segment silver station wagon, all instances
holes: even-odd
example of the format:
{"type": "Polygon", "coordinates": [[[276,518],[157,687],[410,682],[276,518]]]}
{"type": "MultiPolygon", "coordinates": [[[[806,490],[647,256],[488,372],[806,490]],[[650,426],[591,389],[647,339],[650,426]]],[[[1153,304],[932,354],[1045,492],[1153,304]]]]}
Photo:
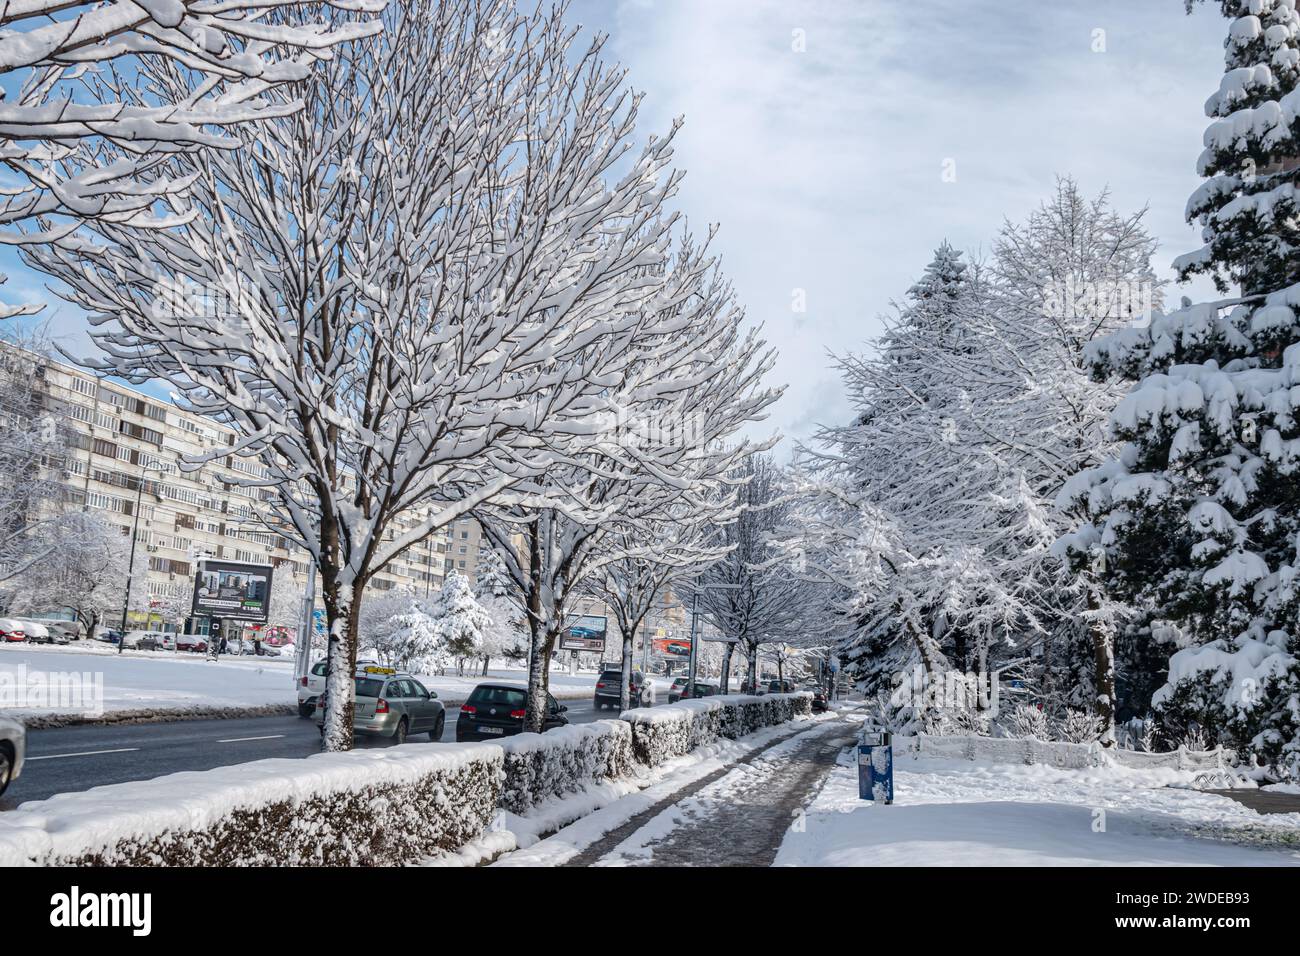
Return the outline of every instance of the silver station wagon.
{"type": "MultiPolygon", "coordinates": [[[[355,677],[354,734],[359,735],[392,738],[396,744],[403,744],[409,735],[428,733],[430,740],[436,742],[441,739],[445,724],[444,706],[435,693],[428,690],[412,676],[386,667],[369,666],[359,669],[355,677]]],[[[313,717],[323,730],[326,694],[322,693],[317,699],[313,717]]]]}

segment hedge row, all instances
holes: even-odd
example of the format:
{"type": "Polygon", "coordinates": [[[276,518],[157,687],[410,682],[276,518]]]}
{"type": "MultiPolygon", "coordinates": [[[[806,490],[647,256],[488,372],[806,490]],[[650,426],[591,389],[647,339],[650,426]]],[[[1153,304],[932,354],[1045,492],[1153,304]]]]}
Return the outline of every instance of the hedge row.
{"type": "Polygon", "coordinates": [[[807,693],[756,696],[736,695],[689,700],[669,707],[633,709],[624,713],[623,718],[632,724],[633,750],[638,762],[653,767],[722,738],[735,739],[764,728],[810,714],[812,695],[807,693]]]}
{"type": "Polygon", "coordinates": [[[499,807],[521,815],[546,800],[577,791],[590,783],[632,776],[639,764],[652,767],[723,737],[733,739],[811,712],[811,694],[718,697],[666,707],[627,711],[622,718],[514,737],[500,743],[402,747],[318,755],[302,760],[273,759],[110,786],[59,797],[0,815],[0,865],[212,866],[275,865],[385,865],[410,863],[435,853],[455,850],[482,835],[499,807]]]}
{"type": "Polygon", "coordinates": [[[631,725],[623,721],[603,720],[592,724],[568,726],[551,730],[543,735],[528,733],[503,741],[505,780],[500,806],[520,815],[550,798],[577,791],[589,783],[630,776],[634,771],[633,733],[631,725]]]}
{"type": "Polygon", "coordinates": [[[492,745],[462,744],[436,748],[407,747],[314,756],[303,760],[273,759],[197,772],[187,772],[65,795],[0,815],[0,865],[144,866],[375,865],[413,862],[437,852],[454,850],[481,835],[494,816],[504,782],[502,749],[492,745]]]}

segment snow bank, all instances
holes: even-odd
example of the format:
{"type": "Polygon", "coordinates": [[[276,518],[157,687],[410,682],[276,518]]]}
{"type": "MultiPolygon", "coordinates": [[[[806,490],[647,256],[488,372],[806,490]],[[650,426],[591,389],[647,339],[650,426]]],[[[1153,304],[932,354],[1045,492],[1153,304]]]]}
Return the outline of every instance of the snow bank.
{"type": "Polygon", "coordinates": [[[0,865],[156,865],[179,866],[303,865],[396,865],[457,848],[480,836],[493,818],[504,780],[502,747],[494,745],[457,744],[433,747],[420,745],[314,756],[304,759],[268,759],[206,771],[177,773],[152,780],[112,785],[29,803],[0,817],[0,865]]]}
{"type": "Polygon", "coordinates": [[[808,808],[801,827],[790,828],[775,859],[776,866],[920,866],[1297,865],[1296,814],[1260,814],[1228,798],[1187,789],[1193,772],[1170,769],[1134,770],[1112,765],[1082,770],[924,757],[895,763],[895,804],[887,807],[858,799],[856,766],[852,755],[846,753],[808,808]]]}
{"type": "Polygon", "coordinates": [[[635,757],[640,763],[653,767],[721,738],[736,739],[766,727],[811,714],[812,694],[802,692],[791,694],[776,694],[759,696],[731,695],[684,701],[673,706],[635,709],[624,712],[622,719],[631,722],[635,757]]]}
{"type": "Polygon", "coordinates": [[[1076,769],[1117,766],[1138,770],[1157,768],[1188,770],[1223,769],[1235,761],[1235,754],[1220,747],[1210,751],[1189,751],[1181,746],[1175,751],[1164,753],[1149,753],[1102,747],[1098,742],[1086,744],[1042,741],[1032,737],[1015,739],[972,736],[919,734],[915,736],[895,738],[895,746],[901,754],[916,758],[927,756],[972,760],[984,760],[1010,764],[1043,765],[1076,769]]]}

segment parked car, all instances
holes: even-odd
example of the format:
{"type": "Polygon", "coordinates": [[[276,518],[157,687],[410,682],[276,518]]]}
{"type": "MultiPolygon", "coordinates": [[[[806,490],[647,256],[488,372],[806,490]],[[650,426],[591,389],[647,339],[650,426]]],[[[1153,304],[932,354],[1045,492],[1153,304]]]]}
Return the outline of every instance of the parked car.
{"type": "MultiPolygon", "coordinates": [[[[445,725],[445,710],[436,693],[428,690],[412,676],[386,667],[371,665],[357,670],[355,677],[354,734],[390,738],[397,744],[404,744],[410,734],[428,733],[431,741],[440,741],[445,725]]],[[[323,726],[327,694],[322,692],[317,699],[314,713],[318,725],[323,726]]]]}
{"type": "Polygon", "coordinates": [[[26,633],[20,622],[14,620],[9,618],[0,618],[0,641],[8,643],[26,642],[27,637],[26,633]]]}
{"type": "Polygon", "coordinates": [[[794,693],[798,688],[797,682],[788,680],[771,680],[768,684],[767,692],[775,694],[778,693],[794,693]]]}
{"type": "MultiPolygon", "coordinates": [[[[696,681],[693,685],[683,687],[679,693],[678,700],[695,699],[711,696],[716,696],[720,694],[720,690],[719,685],[707,682],[696,681]]],[[[673,702],[670,696],[670,702],[673,702]]]]}
{"type": "MultiPolygon", "coordinates": [[[[524,732],[527,703],[527,687],[521,684],[503,683],[485,683],[477,686],[460,709],[456,730],[457,742],[491,740],[524,732]]],[[[544,731],[569,724],[566,708],[548,694],[544,731]]]]}
{"type": "MultiPolygon", "coordinates": [[[[300,717],[312,718],[318,697],[324,693],[328,668],[327,660],[322,658],[310,666],[306,675],[297,681],[297,698],[300,717]]],[[[362,659],[357,661],[358,671],[368,666],[379,665],[378,661],[371,659],[362,659]]]]}
{"type": "Polygon", "coordinates": [[[688,676],[679,676],[674,678],[669,688],[668,697],[670,703],[676,703],[680,698],[681,692],[688,682],[688,676]]]}
{"type": "Polygon", "coordinates": [[[812,691],[813,696],[812,701],[812,708],[813,712],[825,712],[828,708],[828,700],[826,692],[822,687],[815,687],[812,691]]]}
{"type": "Polygon", "coordinates": [[[148,650],[164,649],[166,640],[172,636],[166,631],[132,630],[126,632],[122,642],[125,649],[148,650]]]}
{"type": "Polygon", "coordinates": [[[25,753],[25,729],[23,724],[18,721],[0,714],[0,796],[4,793],[11,782],[19,777],[23,768],[25,753]]]}
{"type": "MultiPolygon", "coordinates": [[[[618,708],[621,702],[621,688],[622,674],[621,670],[607,670],[601,673],[596,682],[594,696],[594,705],[596,710],[601,710],[608,706],[618,708]]],[[[640,670],[633,669],[629,683],[629,707],[648,707],[654,704],[654,689],[640,670]]]]}
{"type": "Polygon", "coordinates": [[[119,643],[121,637],[120,632],[110,629],[100,629],[96,635],[95,640],[106,643],[115,645],[119,643]]]}
{"type": "Polygon", "coordinates": [[[177,634],[175,637],[175,650],[180,651],[205,653],[208,649],[207,639],[203,635],[185,634],[177,634]]]}
{"type": "Polygon", "coordinates": [[[13,618],[12,621],[25,633],[27,642],[35,644],[51,644],[55,643],[51,630],[45,623],[28,618],[13,618]]]}

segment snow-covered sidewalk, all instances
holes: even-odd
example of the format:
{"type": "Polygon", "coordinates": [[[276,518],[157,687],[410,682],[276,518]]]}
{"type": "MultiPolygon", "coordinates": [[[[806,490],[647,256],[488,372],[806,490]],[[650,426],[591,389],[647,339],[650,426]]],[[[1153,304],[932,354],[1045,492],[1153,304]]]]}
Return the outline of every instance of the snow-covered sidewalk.
{"type": "Polygon", "coordinates": [[[803,824],[786,834],[775,865],[801,866],[922,865],[959,866],[1002,865],[1203,865],[1207,866],[1300,865],[1300,814],[1261,815],[1224,797],[1187,789],[1195,772],[1106,767],[1084,770],[926,758],[899,758],[895,765],[895,804],[880,807],[858,799],[856,766],[851,752],[845,752],[810,807],[803,824]]]}
{"type": "MultiPolygon", "coordinates": [[[[544,808],[524,819],[508,815],[478,852],[482,858],[519,846],[496,861],[501,866],[610,865],[653,863],[676,865],[684,862],[677,853],[671,860],[653,858],[653,848],[667,841],[683,852],[696,854],[702,865],[767,863],[775,853],[782,831],[791,819],[791,811],[830,768],[844,736],[854,728],[837,714],[831,713],[767,729],[736,741],[721,741],[658,768],[650,781],[603,784],[544,808]],[[674,833],[680,825],[701,817],[711,826],[717,821],[701,807],[747,817],[747,825],[767,838],[729,845],[706,834],[674,833]],[[577,819],[540,842],[535,836],[577,819]],[[737,858],[724,859],[730,850],[737,858]],[[822,762],[811,759],[820,752],[822,762]]],[[[473,855],[455,862],[476,862],[473,855]]]]}

